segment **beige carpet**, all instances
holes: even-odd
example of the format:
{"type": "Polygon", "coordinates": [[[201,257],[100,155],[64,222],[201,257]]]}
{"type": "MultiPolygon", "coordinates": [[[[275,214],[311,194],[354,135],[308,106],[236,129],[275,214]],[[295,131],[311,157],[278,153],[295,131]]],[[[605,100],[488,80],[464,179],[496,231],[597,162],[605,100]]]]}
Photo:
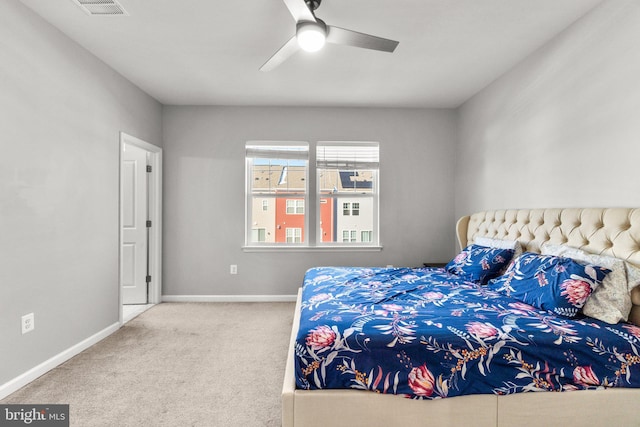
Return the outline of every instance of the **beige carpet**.
{"type": "Polygon", "coordinates": [[[114,334],[1,401],[1,403],[21,403],[40,404],[69,403],[71,426],[85,427],[98,426],[279,426],[281,422],[281,406],[280,395],[294,307],[294,303],[164,303],[154,307],[128,323],[114,334]]]}

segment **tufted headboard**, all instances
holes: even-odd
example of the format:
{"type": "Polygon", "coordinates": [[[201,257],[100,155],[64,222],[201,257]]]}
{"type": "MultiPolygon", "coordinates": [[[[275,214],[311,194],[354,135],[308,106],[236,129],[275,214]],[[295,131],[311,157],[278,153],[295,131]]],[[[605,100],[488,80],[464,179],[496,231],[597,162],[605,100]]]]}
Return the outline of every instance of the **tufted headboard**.
{"type": "MultiPolygon", "coordinates": [[[[563,244],[582,249],[588,252],[621,258],[640,268],[640,208],[557,208],[555,209],[534,209],[500,210],[481,212],[460,218],[457,224],[457,235],[459,244],[463,248],[474,242],[476,237],[483,236],[494,238],[520,241],[524,251],[539,252],[541,243],[563,244]]],[[[630,318],[635,324],[640,324],[640,287],[636,287],[631,294],[634,305],[630,318]]]]}

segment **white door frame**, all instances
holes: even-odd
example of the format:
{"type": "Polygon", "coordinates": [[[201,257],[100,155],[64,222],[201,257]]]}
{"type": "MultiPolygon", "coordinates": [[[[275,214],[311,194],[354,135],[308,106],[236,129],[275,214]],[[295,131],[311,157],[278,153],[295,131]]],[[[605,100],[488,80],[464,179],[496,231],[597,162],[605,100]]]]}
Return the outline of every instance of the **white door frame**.
{"type": "Polygon", "coordinates": [[[119,322],[123,324],[122,303],[122,292],[123,266],[122,259],[123,255],[122,251],[123,233],[122,225],[123,221],[123,192],[124,176],[122,164],[125,143],[133,145],[148,151],[153,172],[150,177],[148,190],[149,194],[149,218],[153,219],[149,235],[149,271],[152,278],[149,284],[148,297],[149,303],[156,304],[161,302],[162,280],[162,162],[162,148],[154,145],[120,131],[120,150],[119,177],[120,181],[119,198],[119,277],[118,284],[119,306],[119,322]]]}

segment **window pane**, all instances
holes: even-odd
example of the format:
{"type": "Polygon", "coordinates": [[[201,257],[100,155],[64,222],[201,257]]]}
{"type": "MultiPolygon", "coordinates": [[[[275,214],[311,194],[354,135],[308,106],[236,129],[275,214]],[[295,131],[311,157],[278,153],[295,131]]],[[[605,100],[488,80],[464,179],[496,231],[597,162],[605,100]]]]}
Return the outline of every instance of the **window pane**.
{"type": "Polygon", "coordinates": [[[316,146],[316,171],[318,196],[321,200],[319,221],[320,241],[325,243],[338,242],[364,242],[368,244],[376,243],[378,222],[378,196],[379,144],[374,142],[318,142],[316,146]]]}
{"type": "MultiPolygon", "coordinates": [[[[251,217],[248,219],[251,227],[251,234],[249,243],[276,243],[276,220],[275,199],[265,200],[263,196],[251,198],[252,202],[251,217]]],[[[284,243],[284,237],[282,241],[284,243]]]]}
{"type": "Polygon", "coordinates": [[[371,194],[375,188],[375,170],[344,170],[324,169],[318,168],[318,176],[320,192],[324,194],[350,193],[371,194]]]}
{"type": "Polygon", "coordinates": [[[255,243],[302,243],[304,235],[303,229],[305,224],[304,203],[304,199],[287,199],[279,197],[273,197],[268,200],[266,211],[263,209],[265,197],[266,196],[262,195],[257,197],[252,197],[252,208],[248,220],[251,231],[248,244],[255,243]],[[297,240],[294,238],[288,239],[286,228],[293,229],[298,229],[297,240]],[[264,230],[261,235],[256,234],[258,229],[264,230]],[[300,208],[302,212],[296,213],[300,208]]]}
{"type": "Polygon", "coordinates": [[[306,167],[305,162],[279,159],[254,159],[250,177],[251,189],[252,194],[304,194],[306,191],[306,167]]]}
{"type": "MultiPolygon", "coordinates": [[[[316,147],[316,164],[310,167],[315,176],[317,194],[309,211],[318,235],[311,237],[311,244],[336,243],[374,245],[378,243],[378,192],[379,148],[377,143],[367,142],[317,142],[316,147]]],[[[255,243],[293,244],[305,242],[305,230],[308,202],[309,144],[302,142],[291,143],[283,142],[274,143],[259,141],[246,144],[247,219],[246,230],[248,244],[255,243]]]]}
{"type": "Polygon", "coordinates": [[[305,211],[305,202],[308,192],[307,184],[308,164],[308,143],[279,143],[251,142],[246,144],[247,214],[247,244],[258,243],[287,244],[286,243],[304,243],[305,211]]]}
{"type": "Polygon", "coordinates": [[[344,201],[350,199],[347,197],[342,197],[326,196],[321,199],[319,225],[321,239],[319,239],[322,243],[343,242],[355,242],[374,243],[371,231],[375,229],[376,213],[375,199],[373,196],[369,197],[357,197],[356,201],[344,201]],[[360,237],[366,232],[370,232],[368,241],[360,237]],[[352,238],[351,230],[355,233],[352,238]]]}
{"type": "Polygon", "coordinates": [[[349,192],[369,193],[375,190],[375,172],[379,167],[379,147],[377,143],[354,142],[319,142],[316,148],[316,165],[320,192],[336,193],[349,192]]]}
{"type": "Polygon", "coordinates": [[[277,193],[306,192],[306,173],[308,162],[308,143],[295,143],[288,145],[256,142],[246,144],[246,158],[250,161],[251,169],[249,179],[251,193],[277,193]]]}

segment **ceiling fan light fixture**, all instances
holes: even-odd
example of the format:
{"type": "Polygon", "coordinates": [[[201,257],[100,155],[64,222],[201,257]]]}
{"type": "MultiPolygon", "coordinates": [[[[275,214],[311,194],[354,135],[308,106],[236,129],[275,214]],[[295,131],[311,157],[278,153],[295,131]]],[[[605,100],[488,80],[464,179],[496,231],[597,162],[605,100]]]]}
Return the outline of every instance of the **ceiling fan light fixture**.
{"type": "Polygon", "coordinates": [[[308,52],[315,52],[322,49],[326,41],[326,26],[322,21],[318,19],[318,22],[298,22],[297,27],[296,36],[298,44],[302,49],[308,52]]]}
{"type": "MultiPolygon", "coordinates": [[[[296,33],[260,67],[260,71],[270,71],[292,56],[300,49],[310,52],[315,52],[323,48],[326,42],[333,44],[350,46],[385,52],[393,52],[400,42],[334,26],[327,26],[324,21],[316,17],[314,12],[319,6],[322,0],[283,0],[286,6],[296,22],[296,33]]],[[[89,1],[103,1],[101,0],[85,0],[89,1]]]]}

